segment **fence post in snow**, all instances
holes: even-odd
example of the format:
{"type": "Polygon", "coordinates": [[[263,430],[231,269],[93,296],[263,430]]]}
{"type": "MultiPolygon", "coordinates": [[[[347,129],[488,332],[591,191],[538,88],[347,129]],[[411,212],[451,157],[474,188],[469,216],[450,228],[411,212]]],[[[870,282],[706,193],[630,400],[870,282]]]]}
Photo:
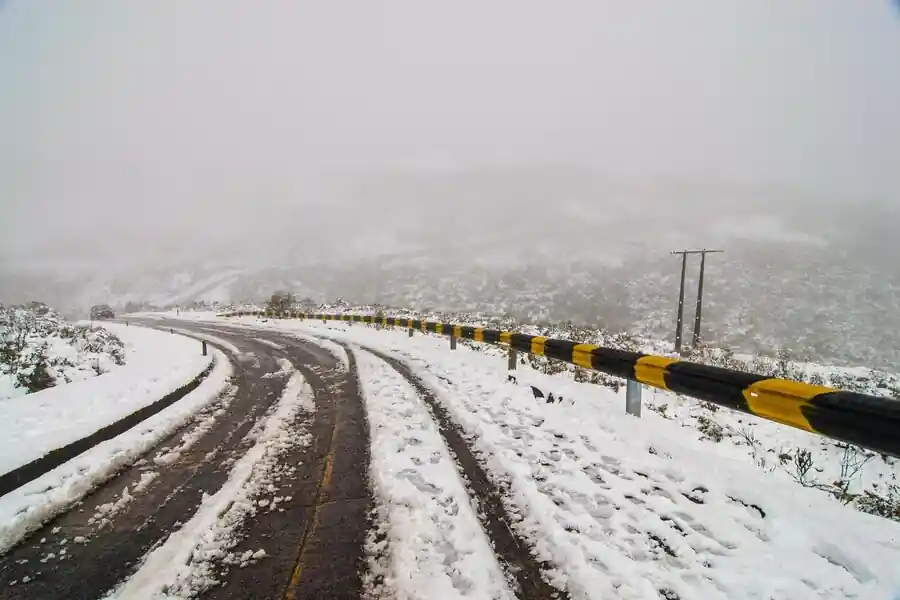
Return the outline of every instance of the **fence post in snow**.
{"type": "Polygon", "coordinates": [[[640,382],[628,379],[626,387],[626,413],[637,417],[641,417],[642,397],[642,386],[640,382]]]}
{"type": "Polygon", "coordinates": [[[408,337],[413,337],[414,329],[411,327],[409,327],[408,330],[408,337]]]}
{"type": "Polygon", "coordinates": [[[455,334],[451,331],[450,338],[450,347],[451,351],[456,349],[457,341],[455,334]]]}
{"type": "Polygon", "coordinates": [[[205,341],[201,341],[202,345],[202,354],[203,356],[207,356],[207,342],[205,341]]]}
{"type": "Polygon", "coordinates": [[[509,352],[508,363],[508,370],[515,370],[517,362],[517,351],[510,346],[509,352]]]}

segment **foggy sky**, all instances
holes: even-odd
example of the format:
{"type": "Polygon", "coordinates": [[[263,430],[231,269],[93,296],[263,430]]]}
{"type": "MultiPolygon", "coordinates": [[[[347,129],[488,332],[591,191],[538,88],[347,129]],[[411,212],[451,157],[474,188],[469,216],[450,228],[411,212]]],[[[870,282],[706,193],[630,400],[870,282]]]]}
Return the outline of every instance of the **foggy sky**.
{"type": "Polygon", "coordinates": [[[125,2],[14,0],[0,3],[0,253],[92,238],[105,226],[135,231],[135,243],[152,243],[156,233],[170,227],[188,229],[204,218],[236,223],[259,204],[325,202],[314,182],[322,173],[396,171],[552,163],[581,165],[614,176],[637,178],[669,175],[694,180],[721,179],[755,183],[776,181],[847,198],[900,201],[900,17],[890,0],[709,0],[461,1],[303,2],[163,1],[125,2]],[[241,218],[212,211],[235,208],[241,218]]]}

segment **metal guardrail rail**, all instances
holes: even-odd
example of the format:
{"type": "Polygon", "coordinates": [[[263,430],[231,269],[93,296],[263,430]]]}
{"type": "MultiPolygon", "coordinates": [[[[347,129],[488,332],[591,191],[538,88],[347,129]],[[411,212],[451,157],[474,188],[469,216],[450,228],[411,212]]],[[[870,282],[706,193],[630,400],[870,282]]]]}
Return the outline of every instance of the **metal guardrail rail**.
{"type": "Polygon", "coordinates": [[[514,350],[561,360],[578,366],[635,381],[655,388],[689,396],[796,428],[860,446],[877,452],[900,457],[900,402],[892,399],[780,379],[675,359],[532,335],[444,323],[389,317],[378,318],[368,315],[318,314],[295,312],[238,311],[219,315],[225,317],[244,316],[360,322],[425,331],[452,337],[506,346],[514,350]]]}

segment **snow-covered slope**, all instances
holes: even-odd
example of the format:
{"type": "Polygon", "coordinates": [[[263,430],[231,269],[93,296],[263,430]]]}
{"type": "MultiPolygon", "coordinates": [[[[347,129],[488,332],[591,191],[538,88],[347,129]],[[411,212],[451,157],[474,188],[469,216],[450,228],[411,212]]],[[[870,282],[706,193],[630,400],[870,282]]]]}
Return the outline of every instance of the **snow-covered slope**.
{"type": "MultiPolygon", "coordinates": [[[[134,248],[131,263],[119,267],[102,257],[77,273],[68,266],[53,270],[49,257],[39,267],[23,260],[0,267],[0,287],[5,293],[58,302],[81,309],[101,300],[121,305],[128,301],[185,302],[204,298],[237,301],[260,300],[280,287],[321,301],[339,296],[400,306],[509,313],[531,320],[574,321],[671,340],[678,288],[679,262],[669,251],[698,246],[725,248],[707,262],[704,337],[716,343],[751,352],[788,348],[801,358],[885,368],[900,362],[900,333],[894,309],[900,296],[900,270],[892,258],[900,248],[894,230],[900,218],[896,205],[835,201],[788,188],[670,180],[620,181],[575,168],[530,166],[444,173],[400,173],[341,179],[317,191],[319,204],[294,206],[286,199],[250,218],[209,217],[215,236],[187,234],[183,240],[169,239],[165,256],[144,257],[134,248]]],[[[692,313],[698,265],[692,262],[688,275],[688,315],[692,313]]],[[[109,240],[111,247],[129,248],[129,239],[109,240]]]]}

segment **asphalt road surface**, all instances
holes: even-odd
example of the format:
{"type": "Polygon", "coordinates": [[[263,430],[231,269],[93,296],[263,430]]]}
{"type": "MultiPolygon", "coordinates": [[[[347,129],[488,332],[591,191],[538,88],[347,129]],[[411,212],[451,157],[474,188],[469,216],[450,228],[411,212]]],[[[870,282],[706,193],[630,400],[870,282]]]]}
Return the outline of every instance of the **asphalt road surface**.
{"type": "Polygon", "coordinates": [[[520,599],[566,598],[542,579],[543,565],[536,563],[527,544],[513,533],[497,489],[492,486],[462,436],[430,390],[402,363],[369,349],[349,349],[350,369],[341,369],[337,358],[319,345],[281,333],[179,321],[152,320],[144,325],[184,330],[225,339],[239,351],[231,356],[235,372],[229,389],[185,427],[83,499],[81,503],[51,521],[0,558],[0,599],[93,600],[103,597],[134,573],[147,553],[159,545],[195,513],[204,494],[214,494],[226,481],[232,464],[254,444],[247,434],[280,399],[286,378],[265,376],[279,370],[278,359],[288,359],[313,388],[316,411],[298,417],[313,437],[309,444],[290,451],[279,459],[287,465],[300,465],[295,475],[278,493],[291,499],[278,506],[284,511],[260,512],[244,521],[235,553],[264,548],[267,557],[238,568],[217,564],[220,585],[203,592],[201,599],[363,599],[366,568],[365,543],[374,504],[368,482],[369,440],[364,401],[360,394],[353,353],[369,351],[380,356],[411,383],[429,409],[468,484],[484,528],[520,599]],[[210,413],[225,408],[209,430],[199,431],[200,439],[174,463],[160,469],[151,459],[180,443],[181,437],[210,413]],[[149,470],[158,471],[158,477],[122,509],[98,518],[149,470]]]}

